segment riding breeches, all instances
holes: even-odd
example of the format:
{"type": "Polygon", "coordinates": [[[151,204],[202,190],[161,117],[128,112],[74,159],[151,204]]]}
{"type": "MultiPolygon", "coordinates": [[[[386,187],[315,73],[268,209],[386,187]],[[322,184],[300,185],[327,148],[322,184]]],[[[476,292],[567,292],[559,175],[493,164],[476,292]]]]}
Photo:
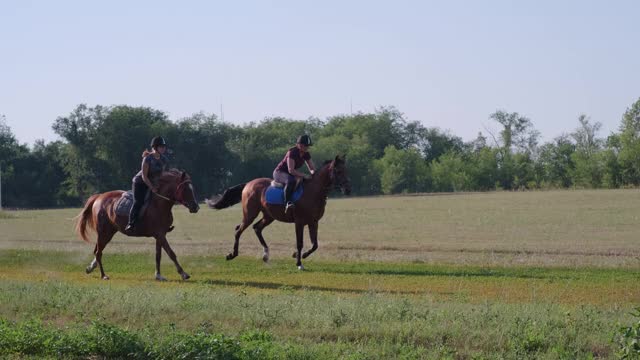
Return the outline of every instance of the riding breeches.
{"type": "Polygon", "coordinates": [[[133,188],[134,202],[131,209],[129,216],[129,224],[135,223],[138,217],[140,210],[144,204],[147,193],[149,190],[148,186],[143,182],[133,182],[133,188]]]}
{"type": "Polygon", "coordinates": [[[276,170],[273,173],[273,177],[275,181],[281,183],[285,185],[284,190],[284,197],[285,203],[291,201],[292,194],[296,185],[296,177],[286,172],[276,170]]]}

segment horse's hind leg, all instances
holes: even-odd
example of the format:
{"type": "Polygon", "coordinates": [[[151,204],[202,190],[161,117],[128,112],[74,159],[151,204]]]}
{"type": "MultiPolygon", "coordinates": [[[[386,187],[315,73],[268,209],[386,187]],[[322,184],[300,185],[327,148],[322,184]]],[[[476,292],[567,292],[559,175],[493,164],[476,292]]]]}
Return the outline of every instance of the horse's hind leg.
{"type": "Polygon", "coordinates": [[[116,232],[115,229],[106,229],[103,231],[99,231],[96,247],[94,251],[95,255],[95,259],[94,260],[98,265],[100,269],[102,280],[109,280],[109,277],[105,274],[102,263],[102,255],[103,251],[106,246],[110,241],[116,232]]]}
{"type": "Polygon", "coordinates": [[[264,238],[262,234],[263,229],[272,223],[274,220],[270,215],[264,214],[263,218],[256,223],[253,227],[256,234],[260,242],[263,247],[263,261],[268,263],[269,259],[269,249],[264,238]]]}
{"type": "Polygon", "coordinates": [[[96,262],[100,269],[102,280],[107,280],[110,278],[105,274],[102,262],[102,254],[105,247],[111,240],[117,231],[113,224],[111,224],[105,211],[101,210],[98,214],[96,227],[97,239],[96,245],[94,251],[95,258],[94,259],[87,269],[88,273],[90,269],[93,270],[96,266],[96,262]]]}
{"type": "MultiPolygon", "coordinates": [[[[87,274],[90,274],[98,265],[96,258],[94,256],[94,258],[91,263],[87,266],[86,271],[87,274]]],[[[98,245],[96,244],[93,251],[94,255],[97,253],[98,249],[98,245]]]]}
{"type": "Polygon", "coordinates": [[[93,251],[94,255],[94,258],[90,264],[86,267],[86,273],[89,274],[99,266],[100,268],[102,278],[108,281],[109,277],[104,272],[101,260],[103,250],[110,241],[117,231],[117,230],[108,220],[105,213],[101,211],[98,216],[96,229],[97,237],[97,241],[93,251]]]}
{"type": "Polygon", "coordinates": [[[249,208],[244,210],[243,219],[241,223],[236,226],[234,247],[233,252],[228,254],[226,257],[227,260],[231,260],[238,256],[239,240],[241,235],[245,229],[251,225],[260,212],[257,208],[251,208],[251,204],[248,205],[249,208]]]}

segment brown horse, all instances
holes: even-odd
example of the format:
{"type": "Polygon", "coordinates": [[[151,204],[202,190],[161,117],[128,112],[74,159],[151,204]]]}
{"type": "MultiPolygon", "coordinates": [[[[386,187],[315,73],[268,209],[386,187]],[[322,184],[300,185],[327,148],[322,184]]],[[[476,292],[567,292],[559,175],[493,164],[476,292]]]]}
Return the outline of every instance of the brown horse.
{"type": "Polygon", "coordinates": [[[119,231],[128,236],[141,237],[154,237],[156,241],[156,279],[162,281],[167,280],[160,273],[161,250],[164,249],[175,265],[183,280],[187,280],[191,277],[183,270],[178,261],[166,238],[166,233],[172,230],[173,217],[171,210],[175,203],[183,204],[192,213],[198,212],[199,208],[188,173],[172,169],[163,173],[159,180],[158,191],[152,195],[144,215],[138,220],[134,229],[128,233],[124,231],[129,217],[116,215],[115,208],[117,201],[125,191],[118,190],[93,195],[87,201],[83,209],[77,218],[76,230],[78,234],[84,241],[89,242],[87,234],[88,226],[97,233],[97,240],[94,251],[95,258],[86,269],[87,274],[91,273],[96,267],[100,267],[102,279],[106,280],[110,279],[104,272],[102,261],[102,252],[114,235],[119,231]]]}
{"type": "Polygon", "coordinates": [[[345,160],[337,155],[334,160],[325,162],[322,168],[313,175],[312,179],[304,182],[304,192],[294,208],[286,213],[284,205],[273,205],[266,202],[265,193],[271,182],[269,178],[259,178],[245,184],[240,184],[226,190],[220,199],[214,202],[208,202],[209,206],[216,209],[224,209],[242,201],[243,213],[242,222],[236,227],[234,249],[226,258],[230,260],[238,256],[239,239],[243,231],[252,224],[261,211],[263,216],[253,227],[256,234],[264,250],[263,259],[266,263],[269,259],[269,249],[262,234],[263,229],[276,220],[289,223],[295,223],[297,249],[293,256],[297,259],[297,265],[300,270],[304,269],[300,258],[306,258],[318,248],[317,236],[318,232],[318,222],[323,216],[325,210],[327,194],[334,188],[340,188],[344,194],[348,195],[351,191],[351,185],[347,174],[345,160]],[[312,248],[302,255],[304,226],[308,226],[312,244],[312,248]]]}

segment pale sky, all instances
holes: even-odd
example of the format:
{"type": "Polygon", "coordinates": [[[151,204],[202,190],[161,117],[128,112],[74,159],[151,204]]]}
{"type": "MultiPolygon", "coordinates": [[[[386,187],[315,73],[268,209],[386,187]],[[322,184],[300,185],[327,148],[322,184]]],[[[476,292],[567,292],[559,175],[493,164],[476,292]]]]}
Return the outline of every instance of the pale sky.
{"type": "Polygon", "coordinates": [[[37,139],[56,140],[51,125],[56,117],[69,114],[79,103],[107,105],[122,104],[147,106],[166,111],[173,120],[200,111],[219,114],[222,103],[226,121],[240,124],[276,115],[299,119],[349,113],[352,102],[354,111],[369,112],[382,105],[395,105],[410,120],[418,120],[427,126],[437,126],[469,140],[490,123],[488,115],[498,109],[516,111],[529,117],[546,140],[575,128],[579,114],[584,113],[603,123],[602,137],[618,127],[624,110],[640,97],[640,1],[196,1],[0,1],[0,111],[20,141],[30,143],[37,139]]]}

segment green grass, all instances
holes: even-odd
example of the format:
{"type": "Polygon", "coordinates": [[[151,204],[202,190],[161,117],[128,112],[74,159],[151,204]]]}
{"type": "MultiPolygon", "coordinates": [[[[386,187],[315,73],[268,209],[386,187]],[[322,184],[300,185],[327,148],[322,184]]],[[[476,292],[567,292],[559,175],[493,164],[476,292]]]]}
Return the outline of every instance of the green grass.
{"type": "MultiPolygon", "coordinates": [[[[489,265],[494,266],[579,266],[640,268],[640,241],[637,235],[640,231],[640,192],[636,190],[598,190],[594,191],[570,191],[472,194],[428,196],[382,197],[330,200],[319,230],[320,249],[312,256],[317,259],[348,261],[356,260],[365,261],[417,262],[433,264],[489,265]]],[[[74,236],[72,218],[78,214],[78,209],[23,211],[10,212],[12,219],[0,219],[2,230],[1,248],[77,250],[89,252],[93,249],[74,236]]],[[[240,207],[217,211],[203,208],[198,214],[190,214],[182,207],[174,208],[176,231],[169,234],[169,240],[178,254],[206,254],[212,256],[223,256],[232,249],[234,228],[241,219],[240,207]]],[[[273,257],[288,257],[296,245],[292,225],[275,223],[264,230],[273,257]]],[[[107,249],[107,253],[153,251],[153,240],[126,237],[117,235],[107,249]]],[[[259,257],[261,248],[254,233],[249,229],[243,235],[240,245],[240,254],[259,257]]]]}
{"type": "Polygon", "coordinates": [[[71,220],[78,209],[11,212],[0,220],[0,320],[0,353],[20,357],[121,357],[120,349],[128,349],[127,355],[156,358],[195,357],[287,359],[338,358],[367,359],[390,358],[495,358],[506,359],[541,358],[614,358],[618,350],[619,328],[633,323],[632,309],[640,305],[639,226],[640,195],[634,190],[616,191],[582,191],[366,198],[331,201],[320,228],[320,250],[305,262],[307,271],[299,272],[290,256],[294,244],[291,225],[277,224],[265,231],[274,259],[267,265],[256,257],[262,252],[251,230],[244,235],[239,258],[227,263],[222,255],[230,250],[234,223],[238,222],[239,208],[216,212],[206,209],[193,216],[182,210],[176,212],[177,229],[169,238],[191,280],[183,283],[166,255],[161,269],[170,282],[154,282],[153,241],[120,237],[107,247],[103,260],[111,281],[101,281],[97,272],[86,276],[83,270],[92,258],[91,248],[73,236],[71,220]]]}
{"type": "Polygon", "coordinates": [[[380,352],[394,358],[406,355],[437,358],[450,355],[457,359],[474,356],[518,358],[528,357],[567,358],[594,356],[611,357],[616,349],[611,340],[619,325],[629,321],[628,312],[640,298],[637,282],[640,270],[571,268],[492,268],[471,266],[378,263],[310,262],[311,271],[299,272],[292,267],[289,260],[277,260],[267,266],[251,258],[240,258],[231,262],[209,257],[185,256],[181,260],[193,276],[193,281],[181,282],[169,263],[162,270],[172,280],[166,283],[153,282],[153,256],[149,254],[113,254],[109,259],[111,281],[102,281],[97,274],[85,275],[82,270],[91,257],[71,252],[51,252],[7,250],[0,252],[0,317],[21,324],[36,318],[53,327],[83,328],[96,321],[140,335],[140,348],[154,347],[172,336],[173,330],[194,335],[204,325],[215,335],[220,334],[236,339],[255,331],[265,331],[275,343],[266,345],[281,357],[285,348],[294,347],[307,355],[314,354],[336,359],[355,352],[365,358],[375,358],[380,352]]]}
{"type": "Polygon", "coordinates": [[[7,220],[7,219],[11,219],[16,218],[14,217],[16,216],[11,213],[6,211],[0,210],[0,219],[7,220]]]}

